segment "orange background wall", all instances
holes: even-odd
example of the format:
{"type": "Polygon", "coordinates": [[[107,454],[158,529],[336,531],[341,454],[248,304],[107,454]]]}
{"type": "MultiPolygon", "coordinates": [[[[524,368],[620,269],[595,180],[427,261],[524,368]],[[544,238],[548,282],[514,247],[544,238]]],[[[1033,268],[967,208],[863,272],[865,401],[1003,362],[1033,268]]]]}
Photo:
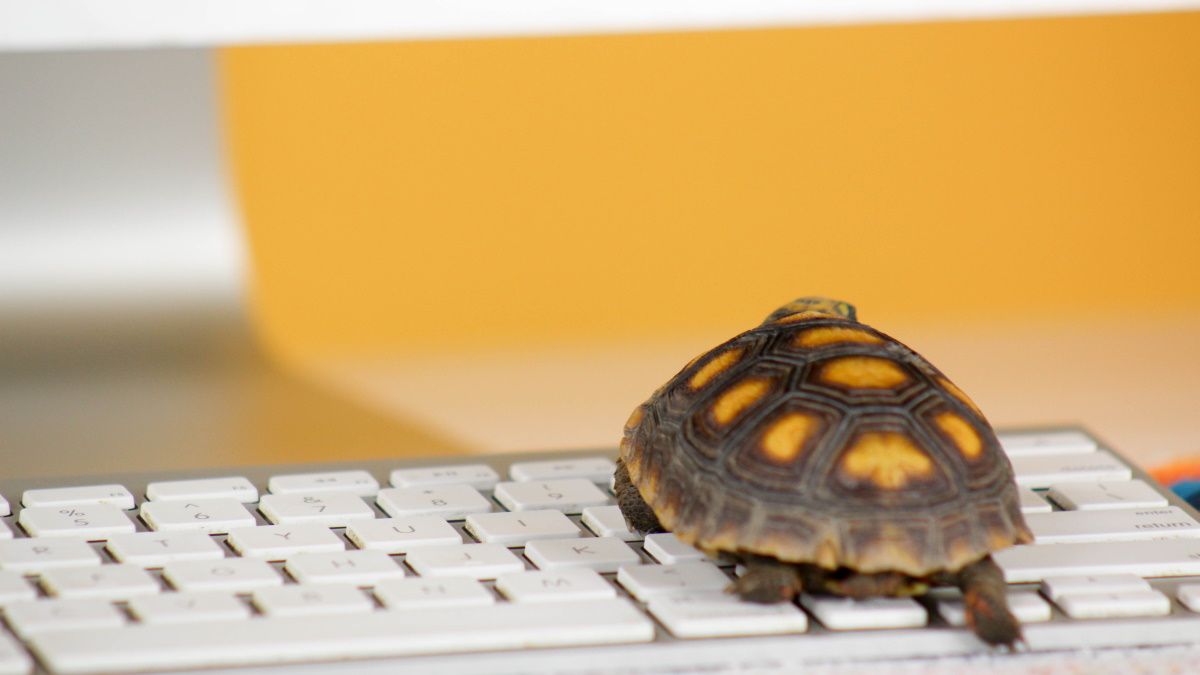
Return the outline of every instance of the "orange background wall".
{"type": "Polygon", "coordinates": [[[868,322],[884,325],[891,318],[1013,316],[1200,308],[1200,13],[1146,16],[628,36],[234,48],[221,53],[229,148],[252,251],[256,324],[273,351],[290,358],[424,349],[439,343],[497,345],[672,333],[727,325],[739,328],[797,294],[825,293],[854,300],[868,322]]]}

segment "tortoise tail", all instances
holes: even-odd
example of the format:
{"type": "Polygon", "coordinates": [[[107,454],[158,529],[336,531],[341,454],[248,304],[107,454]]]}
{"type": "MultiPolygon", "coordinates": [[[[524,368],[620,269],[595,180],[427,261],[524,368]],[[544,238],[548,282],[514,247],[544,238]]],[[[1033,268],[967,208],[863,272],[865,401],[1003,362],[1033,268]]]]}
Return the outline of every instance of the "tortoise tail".
{"type": "Polygon", "coordinates": [[[989,555],[965,568],[959,574],[959,585],[963,593],[967,626],[982,640],[992,646],[1005,646],[1011,651],[1015,649],[1017,643],[1024,641],[1020,625],[1009,609],[1007,601],[1007,589],[1002,572],[989,555]]]}

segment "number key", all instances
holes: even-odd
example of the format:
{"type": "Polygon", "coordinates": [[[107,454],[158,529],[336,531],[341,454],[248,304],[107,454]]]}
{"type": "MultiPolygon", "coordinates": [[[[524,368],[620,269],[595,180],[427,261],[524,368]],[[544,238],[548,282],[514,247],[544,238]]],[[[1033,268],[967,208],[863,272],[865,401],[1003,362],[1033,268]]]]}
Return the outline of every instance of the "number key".
{"type": "Polygon", "coordinates": [[[344,493],[319,493],[317,494],[302,494],[266,495],[260,500],[259,509],[273,524],[294,524],[299,523],[321,525],[327,527],[346,527],[350,522],[374,519],[375,511],[357,495],[344,493]]]}
{"type": "Polygon", "coordinates": [[[199,499],[195,500],[143,502],[140,508],[140,517],[155,531],[169,531],[192,530],[210,534],[225,534],[232,528],[254,526],[256,522],[254,516],[237,499],[199,499]]]}
{"type": "Polygon", "coordinates": [[[608,504],[608,497],[592,482],[584,478],[527,482],[503,482],[498,484],[494,493],[497,500],[510,511],[519,511],[545,509],[555,509],[570,514],[578,514],[586,507],[608,504]]]}
{"type": "Polygon", "coordinates": [[[134,524],[119,507],[105,503],[65,506],[26,507],[19,513],[18,522],[32,537],[67,537],[84,538],[90,540],[105,540],[111,535],[130,533],[135,531],[134,524]]]}

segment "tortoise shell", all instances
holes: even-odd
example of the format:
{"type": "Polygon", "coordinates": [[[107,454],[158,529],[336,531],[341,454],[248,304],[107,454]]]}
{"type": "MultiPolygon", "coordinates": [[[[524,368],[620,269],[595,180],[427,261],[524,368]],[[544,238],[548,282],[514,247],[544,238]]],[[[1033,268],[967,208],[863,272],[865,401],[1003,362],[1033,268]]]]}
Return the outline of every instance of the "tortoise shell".
{"type": "Polygon", "coordinates": [[[813,298],[797,300],[771,314],[764,323],[695,358],[635,411],[626,426],[620,454],[634,484],[665,528],[705,551],[766,555],[788,562],[847,568],[863,573],[894,571],[916,576],[958,570],[1000,548],[1033,540],[1022,516],[1011,467],[992,428],[972,401],[930,363],[896,339],[856,321],[854,309],[845,303],[813,298]]]}

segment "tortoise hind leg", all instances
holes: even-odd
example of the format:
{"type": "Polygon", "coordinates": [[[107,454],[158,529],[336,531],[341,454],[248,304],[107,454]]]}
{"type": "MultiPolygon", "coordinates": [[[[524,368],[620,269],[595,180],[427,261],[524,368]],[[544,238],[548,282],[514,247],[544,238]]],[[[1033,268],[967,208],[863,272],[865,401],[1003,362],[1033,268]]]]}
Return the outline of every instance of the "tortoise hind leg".
{"type": "Polygon", "coordinates": [[[1010,611],[1007,602],[1007,589],[1002,572],[989,555],[963,569],[957,574],[956,584],[962,589],[967,624],[978,637],[990,645],[1007,647],[1010,651],[1015,649],[1016,643],[1023,641],[1020,624],[1010,611]]]}
{"type": "Polygon", "coordinates": [[[631,528],[643,534],[664,532],[665,530],[651,508],[643,499],[636,486],[632,483],[627,468],[619,457],[616,462],[615,482],[614,489],[620,511],[631,528]]]}
{"type": "Polygon", "coordinates": [[[734,593],[745,600],[760,603],[774,603],[790,601],[802,591],[802,581],[800,571],[796,565],[782,562],[771,558],[754,556],[744,558],[743,563],[746,567],[745,572],[727,587],[726,592],[734,593]]]}

